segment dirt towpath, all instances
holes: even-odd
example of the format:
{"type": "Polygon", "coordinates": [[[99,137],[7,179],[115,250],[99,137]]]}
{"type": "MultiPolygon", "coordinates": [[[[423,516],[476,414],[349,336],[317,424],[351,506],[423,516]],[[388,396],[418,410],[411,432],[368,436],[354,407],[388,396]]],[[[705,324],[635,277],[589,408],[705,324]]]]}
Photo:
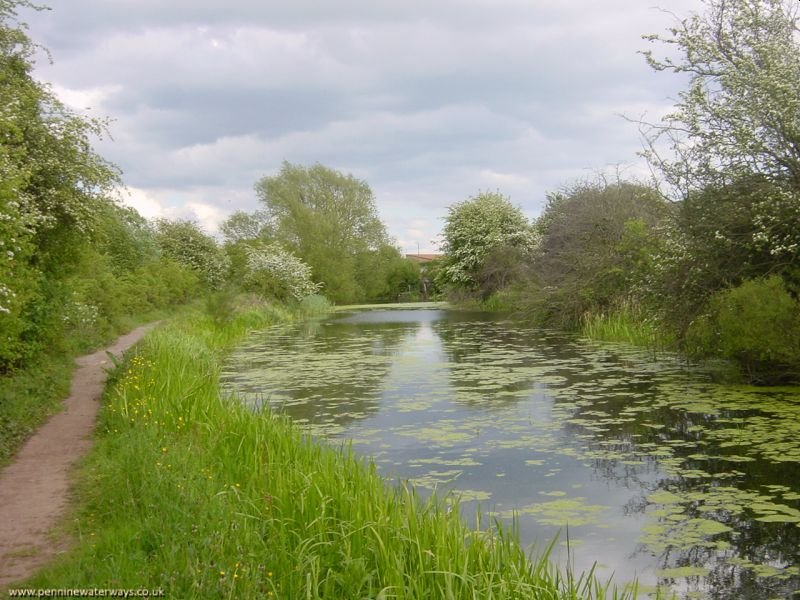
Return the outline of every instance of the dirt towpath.
{"type": "Polygon", "coordinates": [[[66,542],[54,542],[49,533],[63,516],[68,506],[69,471],[91,446],[91,438],[107,374],[105,370],[111,366],[107,351],[118,357],[158,323],[153,323],[138,328],[119,338],[112,346],[77,359],[78,367],[73,376],[70,395],[64,402],[64,410],[51,417],[23,446],[12,463],[0,473],[0,596],[8,584],[28,577],[58,553],[66,550],[66,542]]]}

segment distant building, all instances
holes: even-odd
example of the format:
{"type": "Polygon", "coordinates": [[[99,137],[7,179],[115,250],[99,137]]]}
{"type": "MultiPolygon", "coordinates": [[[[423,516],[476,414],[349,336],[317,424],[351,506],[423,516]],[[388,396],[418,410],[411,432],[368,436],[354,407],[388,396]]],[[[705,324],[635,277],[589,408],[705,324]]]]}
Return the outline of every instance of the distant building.
{"type": "Polygon", "coordinates": [[[430,299],[432,292],[435,300],[436,289],[431,278],[427,272],[427,268],[429,264],[438,259],[444,257],[444,254],[421,254],[406,254],[405,258],[418,264],[420,268],[420,282],[422,290],[422,297],[426,300],[430,299]]]}
{"type": "Polygon", "coordinates": [[[414,262],[421,264],[425,264],[443,257],[443,254],[406,254],[404,257],[414,262]]]}

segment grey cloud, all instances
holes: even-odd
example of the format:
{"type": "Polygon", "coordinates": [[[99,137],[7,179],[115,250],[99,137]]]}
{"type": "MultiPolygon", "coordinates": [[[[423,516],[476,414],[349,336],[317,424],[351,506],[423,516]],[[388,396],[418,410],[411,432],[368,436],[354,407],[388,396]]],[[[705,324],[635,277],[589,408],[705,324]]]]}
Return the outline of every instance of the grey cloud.
{"type": "Polygon", "coordinates": [[[339,94],[311,94],[294,89],[274,90],[246,86],[230,89],[221,89],[211,86],[188,87],[177,84],[167,84],[151,90],[144,89],[135,94],[118,94],[103,105],[112,114],[128,114],[142,108],[150,109],[150,114],[137,117],[137,124],[148,138],[166,148],[177,148],[200,143],[210,143],[221,137],[254,134],[267,138],[278,137],[293,131],[319,128],[332,119],[352,116],[353,112],[339,94]]]}
{"type": "MultiPolygon", "coordinates": [[[[211,204],[228,190],[240,205],[257,178],[278,168],[282,160],[323,163],[365,177],[376,191],[380,206],[399,227],[409,219],[444,214],[447,205],[485,188],[499,187],[533,215],[541,209],[547,191],[610,163],[636,161],[637,130],[615,114],[624,111],[634,116],[666,106],[681,84],[680,79],[651,72],[636,51],[645,47],[639,35],[663,29],[669,22],[662,14],[625,1],[533,3],[528,0],[447,0],[300,2],[106,0],[56,0],[51,12],[28,15],[33,36],[54,51],[55,65],[39,64],[38,75],[78,94],[90,89],[106,89],[94,112],[112,116],[114,141],[99,143],[99,151],[122,167],[129,183],[137,188],[159,190],[158,197],[211,204]]],[[[673,0],[667,7],[681,13],[699,6],[699,0],[673,0]]]]}

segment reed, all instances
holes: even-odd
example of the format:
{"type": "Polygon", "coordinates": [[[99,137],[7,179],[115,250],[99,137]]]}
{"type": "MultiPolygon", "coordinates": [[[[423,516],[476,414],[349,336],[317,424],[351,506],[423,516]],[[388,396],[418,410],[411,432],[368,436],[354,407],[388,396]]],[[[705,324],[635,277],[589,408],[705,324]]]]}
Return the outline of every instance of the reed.
{"type": "Polygon", "coordinates": [[[618,305],[606,311],[590,312],[583,315],[580,324],[580,330],[583,335],[596,340],[628,343],[661,351],[669,345],[669,339],[658,326],[654,319],[647,316],[639,306],[633,303],[626,302],[618,305]]]}

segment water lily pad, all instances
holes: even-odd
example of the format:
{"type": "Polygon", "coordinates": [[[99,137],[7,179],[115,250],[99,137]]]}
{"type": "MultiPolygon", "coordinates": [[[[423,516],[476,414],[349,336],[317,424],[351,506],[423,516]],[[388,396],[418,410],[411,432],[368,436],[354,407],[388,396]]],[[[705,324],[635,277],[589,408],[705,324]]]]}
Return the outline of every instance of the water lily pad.
{"type": "Polygon", "coordinates": [[[800,517],[790,515],[780,514],[774,514],[770,515],[767,515],[760,517],[755,518],[756,521],[765,522],[800,523],[800,517]]]}
{"type": "Polygon", "coordinates": [[[658,576],[663,578],[678,579],[693,577],[699,577],[708,575],[709,572],[708,568],[696,566],[687,566],[685,567],[678,567],[659,570],[656,572],[658,576]]]}

